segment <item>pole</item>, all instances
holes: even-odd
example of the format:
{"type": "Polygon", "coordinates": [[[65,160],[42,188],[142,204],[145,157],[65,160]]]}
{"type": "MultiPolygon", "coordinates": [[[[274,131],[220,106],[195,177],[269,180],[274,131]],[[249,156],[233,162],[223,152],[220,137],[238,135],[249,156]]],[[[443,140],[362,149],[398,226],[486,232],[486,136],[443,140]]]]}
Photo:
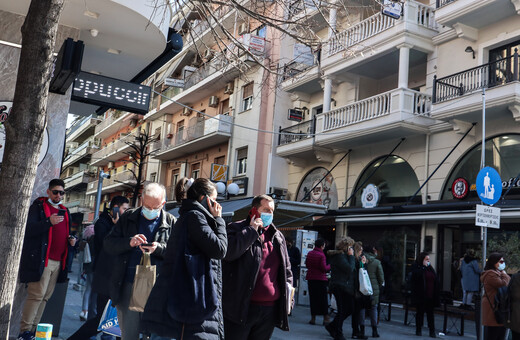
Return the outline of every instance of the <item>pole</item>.
{"type": "MultiPolygon", "coordinates": [[[[485,102],[485,87],[482,90],[482,144],[481,149],[482,147],[481,158],[481,164],[480,169],[483,169],[485,166],[485,147],[486,133],[485,127],[486,123],[485,102]]],[[[486,263],[487,245],[487,227],[481,227],[482,251],[482,268],[485,268],[486,263]]],[[[484,335],[483,317],[482,308],[480,308],[480,325],[479,340],[484,339],[484,335]]],[[[485,293],[482,291],[481,297],[485,293]]],[[[482,285],[482,290],[484,289],[482,285]]]]}
{"type": "Polygon", "coordinates": [[[100,170],[99,175],[98,186],[97,190],[95,207],[94,220],[98,219],[99,213],[101,200],[102,186],[104,177],[105,178],[109,179],[110,175],[106,173],[105,174],[103,170],[100,170]]]}

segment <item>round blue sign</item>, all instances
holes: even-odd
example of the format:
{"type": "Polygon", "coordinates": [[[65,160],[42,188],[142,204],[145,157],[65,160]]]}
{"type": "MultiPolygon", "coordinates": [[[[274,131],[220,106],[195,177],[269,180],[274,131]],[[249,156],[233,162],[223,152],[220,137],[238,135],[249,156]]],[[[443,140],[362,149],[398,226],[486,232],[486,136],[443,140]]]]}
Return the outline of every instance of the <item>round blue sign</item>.
{"type": "Polygon", "coordinates": [[[500,199],[502,191],[502,182],[499,174],[494,168],[490,167],[485,167],[480,170],[477,176],[476,185],[477,193],[480,200],[484,203],[489,205],[493,205],[500,199]]]}

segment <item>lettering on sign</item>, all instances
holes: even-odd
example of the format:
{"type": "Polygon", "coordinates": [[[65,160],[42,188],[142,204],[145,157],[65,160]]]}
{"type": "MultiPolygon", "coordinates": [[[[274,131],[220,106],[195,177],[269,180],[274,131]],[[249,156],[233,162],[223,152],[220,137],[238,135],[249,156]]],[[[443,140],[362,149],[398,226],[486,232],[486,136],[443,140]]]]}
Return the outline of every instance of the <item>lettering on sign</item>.
{"type": "Polygon", "coordinates": [[[500,229],[500,208],[493,207],[482,205],[476,205],[476,217],[475,224],[478,226],[500,229]]]}

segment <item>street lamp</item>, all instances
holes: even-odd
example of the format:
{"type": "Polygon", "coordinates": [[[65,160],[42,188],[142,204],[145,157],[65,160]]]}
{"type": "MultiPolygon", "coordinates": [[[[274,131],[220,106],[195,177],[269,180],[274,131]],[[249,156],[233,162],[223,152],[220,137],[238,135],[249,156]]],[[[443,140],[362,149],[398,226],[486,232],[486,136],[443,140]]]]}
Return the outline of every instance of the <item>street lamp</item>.
{"type": "Polygon", "coordinates": [[[103,179],[109,179],[111,174],[107,173],[106,173],[102,170],[100,170],[99,175],[98,186],[97,191],[95,208],[94,219],[95,220],[97,219],[99,215],[99,211],[101,200],[102,187],[103,179]]]}
{"type": "Polygon", "coordinates": [[[216,185],[217,189],[217,193],[222,196],[226,199],[228,198],[228,195],[236,195],[238,194],[240,189],[238,185],[235,183],[231,183],[226,187],[225,183],[221,182],[217,182],[216,185]]]}

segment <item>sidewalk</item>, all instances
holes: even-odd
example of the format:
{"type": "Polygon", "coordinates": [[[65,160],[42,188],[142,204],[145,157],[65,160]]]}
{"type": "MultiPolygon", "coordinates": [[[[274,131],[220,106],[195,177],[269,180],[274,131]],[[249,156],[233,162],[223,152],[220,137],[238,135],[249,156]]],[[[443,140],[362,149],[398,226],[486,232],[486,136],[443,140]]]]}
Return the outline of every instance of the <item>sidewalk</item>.
{"type": "MultiPolygon", "coordinates": [[[[307,324],[310,319],[310,308],[302,306],[296,306],[291,317],[289,317],[290,331],[286,332],[276,328],[271,340],[332,340],[325,329],[321,324],[322,318],[317,316],[316,325],[307,324]]],[[[76,331],[84,323],[78,318],[81,311],[82,293],[73,289],[73,286],[77,281],[79,266],[76,259],[73,266],[73,272],[68,274],[70,279],[62,320],[59,338],[66,339],[76,331]]],[[[392,307],[392,321],[381,321],[379,325],[378,330],[382,340],[430,339],[428,336],[428,329],[424,328],[422,337],[415,336],[415,322],[407,326],[403,325],[404,317],[404,311],[396,307],[392,307]]],[[[438,336],[442,329],[443,319],[441,315],[436,315],[435,322],[438,337],[441,339],[451,340],[476,339],[475,325],[473,321],[465,320],[465,333],[463,337],[457,335],[454,329],[444,336],[438,336]]],[[[349,339],[351,335],[351,322],[349,317],[344,324],[344,333],[346,338],[349,339]]],[[[367,336],[371,335],[370,321],[367,318],[366,322],[367,336]]],[[[461,322],[457,322],[458,327],[461,322]]],[[[448,328],[450,323],[448,320],[448,328]]]]}

